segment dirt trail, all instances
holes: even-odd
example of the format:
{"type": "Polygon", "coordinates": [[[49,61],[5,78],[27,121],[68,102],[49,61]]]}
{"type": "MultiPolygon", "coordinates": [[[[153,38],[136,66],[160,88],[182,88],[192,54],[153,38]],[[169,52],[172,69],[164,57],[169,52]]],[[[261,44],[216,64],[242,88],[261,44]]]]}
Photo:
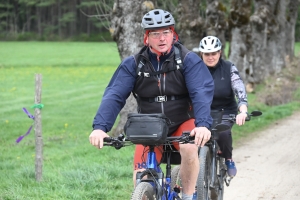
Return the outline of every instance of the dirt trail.
{"type": "Polygon", "coordinates": [[[255,133],[253,139],[242,142],[234,149],[233,156],[238,170],[237,175],[231,182],[230,186],[225,188],[225,193],[224,200],[300,200],[300,112],[298,112],[283,120],[278,121],[265,130],[255,133]]]}

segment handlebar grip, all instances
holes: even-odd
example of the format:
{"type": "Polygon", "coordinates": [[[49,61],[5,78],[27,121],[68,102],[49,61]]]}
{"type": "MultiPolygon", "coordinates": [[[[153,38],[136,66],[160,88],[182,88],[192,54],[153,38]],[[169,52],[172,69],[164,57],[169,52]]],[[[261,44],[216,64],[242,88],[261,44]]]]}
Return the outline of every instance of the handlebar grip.
{"type": "Polygon", "coordinates": [[[104,143],[105,142],[109,142],[108,143],[112,141],[113,140],[109,137],[107,137],[103,138],[104,143]]]}
{"type": "Polygon", "coordinates": [[[195,140],[195,136],[190,136],[190,131],[184,131],[183,130],[182,135],[185,135],[189,137],[187,138],[191,141],[195,140]]]}
{"type": "Polygon", "coordinates": [[[195,136],[189,136],[189,140],[193,141],[194,139],[195,141],[195,136]]]}

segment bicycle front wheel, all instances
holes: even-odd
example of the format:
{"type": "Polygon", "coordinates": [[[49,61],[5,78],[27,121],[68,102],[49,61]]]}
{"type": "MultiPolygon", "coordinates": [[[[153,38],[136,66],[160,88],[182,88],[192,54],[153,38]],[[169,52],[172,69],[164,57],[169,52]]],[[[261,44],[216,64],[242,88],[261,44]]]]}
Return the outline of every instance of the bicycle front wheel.
{"type": "Polygon", "coordinates": [[[134,190],[131,197],[131,200],[154,200],[155,198],[155,192],[153,187],[150,183],[146,182],[142,182],[138,184],[134,190]]]}
{"type": "Polygon", "coordinates": [[[218,198],[216,199],[220,200],[223,200],[224,192],[224,182],[226,178],[226,174],[225,159],[223,158],[219,158],[219,165],[218,169],[219,168],[218,185],[219,185],[218,188],[217,192],[218,194],[218,198]]]}
{"type": "Polygon", "coordinates": [[[178,165],[174,167],[171,172],[171,190],[174,191],[174,189],[176,186],[179,190],[178,195],[181,199],[182,197],[182,190],[181,192],[182,188],[181,181],[179,173],[180,169],[180,165],[178,165]]]}
{"type": "Polygon", "coordinates": [[[209,147],[205,146],[203,147],[201,147],[199,155],[200,169],[198,176],[197,183],[197,199],[200,200],[207,200],[211,199],[211,192],[209,188],[211,173],[211,155],[209,149],[209,147]]]}
{"type": "Polygon", "coordinates": [[[181,183],[179,173],[180,169],[180,165],[175,166],[173,169],[172,167],[171,174],[171,189],[173,190],[175,186],[177,186],[181,187],[181,183]]]}

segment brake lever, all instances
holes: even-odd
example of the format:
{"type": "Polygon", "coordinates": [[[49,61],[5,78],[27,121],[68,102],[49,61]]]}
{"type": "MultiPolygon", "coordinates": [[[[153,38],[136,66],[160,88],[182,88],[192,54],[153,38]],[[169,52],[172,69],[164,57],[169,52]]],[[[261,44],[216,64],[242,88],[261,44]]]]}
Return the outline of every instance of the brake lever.
{"type": "Polygon", "coordinates": [[[184,139],[184,143],[193,143],[193,140],[195,140],[195,136],[190,136],[190,131],[183,131],[182,135],[184,136],[183,141],[184,139]]]}

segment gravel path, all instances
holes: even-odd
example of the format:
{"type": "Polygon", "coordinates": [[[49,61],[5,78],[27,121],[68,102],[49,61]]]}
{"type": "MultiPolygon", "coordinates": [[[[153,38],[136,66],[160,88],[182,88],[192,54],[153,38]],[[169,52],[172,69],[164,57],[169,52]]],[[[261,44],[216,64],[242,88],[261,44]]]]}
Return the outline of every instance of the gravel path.
{"type": "Polygon", "coordinates": [[[283,120],[278,121],[262,131],[255,133],[252,139],[240,143],[233,149],[233,156],[238,170],[237,175],[231,182],[230,186],[225,188],[224,200],[300,200],[300,148],[300,121],[300,112],[298,112],[283,120]]]}

